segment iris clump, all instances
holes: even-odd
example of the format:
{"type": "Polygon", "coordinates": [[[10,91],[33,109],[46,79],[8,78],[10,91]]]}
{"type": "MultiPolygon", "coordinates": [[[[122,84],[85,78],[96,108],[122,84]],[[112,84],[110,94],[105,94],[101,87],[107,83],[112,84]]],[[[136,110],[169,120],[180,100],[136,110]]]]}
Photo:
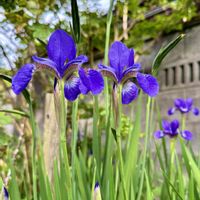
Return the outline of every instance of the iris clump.
{"type": "Polygon", "coordinates": [[[138,84],[141,89],[147,94],[152,97],[156,96],[158,94],[159,90],[159,85],[155,77],[151,76],[153,75],[145,74],[141,73],[141,67],[140,63],[135,63],[134,58],[134,50],[132,49],[128,49],[127,46],[122,43],[123,42],[116,41],[110,46],[108,57],[109,55],[110,66],[106,66],[102,64],[99,64],[98,66],[104,76],[108,76],[112,79],[114,83],[114,87],[119,85],[120,83],[123,87],[122,88],[122,103],[124,104],[128,104],[138,97],[138,91],[139,93],[138,87],[131,78],[136,78],[138,84]]]}
{"type": "Polygon", "coordinates": [[[178,136],[179,134],[186,140],[192,140],[192,133],[190,131],[186,130],[180,130],[179,125],[179,121],[175,119],[176,120],[171,121],[171,122],[164,120],[162,120],[162,130],[159,130],[154,133],[154,137],[157,139],[163,138],[165,136],[169,136],[170,138],[174,138],[178,136]]]}
{"type": "Polygon", "coordinates": [[[192,113],[197,116],[198,114],[199,116],[199,109],[193,106],[193,99],[191,98],[184,99],[182,98],[178,98],[174,100],[174,107],[171,107],[168,111],[168,115],[172,115],[176,112],[174,111],[179,111],[181,114],[185,114],[190,112],[190,111],[194,112],[192,113]]]}
{"type": "Polygon", "coordinates": [[[87,73],[81,68],[82,64],[87,62],[88,60],[87,56],[83,55],[76,56],[76,46],[72,37],[62,30],[55,30],[51,35],[48,42],[47,47],[47,52],[48,58],[42,58],[35,55],[32,58],[34,63],[25,64],[17,73],[12,79],[12,88],[15,94],[19,94],[25,89],[32,78],[33,74],[37,71],[45,69],[53,73],[56,80],[64,80],[65,84],[64,93],[66,98],[70,101],[74,101],[82,91],[84,95],[91,91],[95,95],[100,93],[104,89],[104,84],[102,76],[99,72],[93,69],[89,69],[87,73]],[[78,77],[75,72],[78,71],[81,76],[78,77]]]}

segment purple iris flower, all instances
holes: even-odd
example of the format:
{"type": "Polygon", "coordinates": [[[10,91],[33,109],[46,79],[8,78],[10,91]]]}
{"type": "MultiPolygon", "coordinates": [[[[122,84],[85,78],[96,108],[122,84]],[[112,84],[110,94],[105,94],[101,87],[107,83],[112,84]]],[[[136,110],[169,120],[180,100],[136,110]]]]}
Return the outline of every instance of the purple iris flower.
{"type": "Polygon", "coordinates": [[[191,111],[193,112],[193,114],[197,116],[198,114],[199,116],[199,109],[193,106],[193,99],[191,98],[184,99],[180,98],[178,98],[174,100],[174,107],[170,108],[168,111],[168,115],[173,115],[176,110],[180,111],[182,114],[187,113],[191,111]]]}
{"type": "Polygon", "coordinates": [[[190,131],[186,130],[184,130],[180,131],[179,128],[179,121],[175,119],[171,122],[165,121],[167,120],[162,120],[162,129],[164,130],[159,130],[154,133],[154,137],[158,139],[159,139],[167,135],[168,136],[171,138],[173,138],[179,135],[177,134],[179,134],[186,140],[191,140],[192,138],[192,133],[190,131]]]}
{"type": "Polygon", "coordinates": [[[109,55],[110,66],[105,66],[101,64],[98,65],[103,75],[106,76],[111,77],[113,80],[115,85],[121,84],[123,85],[122,92],[122,103],[124,104],[128,104],[135,99],[138,95],[138,88],[134,82],[129,80],[131,78],[136,78],[137,81],[140,88],[146,93],[150,96],[153,97],[157,95],[159,91],[159,85],[155,77],[151,76],[152,75],[140,73],[141,67],[139,63],[134,63],[134,50],[132,49],[128,49],[122,42],[116,41],[111,46],[109,50],[109,55]]]}
{"type": "Polygon", "coordinates": [[[76,47],[73,38],[64,31],[62,30],[55,30],[51,35],[48,42],[47,49],[48,58],[42,58],[35,56],[32,57],[34,64],[25,64],[17,73],[12,80],[12,88],[14,92],[18,95],[25,89],[32,78],[33,74],[37,71],[42,69],[46,69],[52,71],[56,79],[65,79],[65,86],[64,90],[65,96],[69,101],[74,101],[82,91],[83,86],[87,88],[87,92],[91,91],[93,94],[97,94],[102,91],[104,86],[103,79],[100,72],[96,71],[92,69],[89,69],[87,74],[81,67],[82,64],[88,61],[87,56],[81,55],[76,57],[76,47]],[[73,73],[77,70],[81,71],[85,76],[83,81],[73,73]],[[88,80],[87,85],[84,85],[86,79],[88,80]]]}

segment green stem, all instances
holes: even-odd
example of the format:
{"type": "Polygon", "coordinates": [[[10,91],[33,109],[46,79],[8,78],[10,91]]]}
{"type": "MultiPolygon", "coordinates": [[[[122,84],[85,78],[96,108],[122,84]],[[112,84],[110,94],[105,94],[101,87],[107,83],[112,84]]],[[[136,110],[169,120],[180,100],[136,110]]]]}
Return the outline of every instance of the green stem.
{"type": "Polygon", "coordinates": [[[32,172],[33,188],[33,199],[36,200],[37,200],[37,184],[36,167],[36,128],[34,115],[33,110],[32,103],[31,99],[29,105],[30,118],[30,122],[32,130],[32,172]]]}
{"type": "Polygon", "coordinates": [[[114,110],[115,114],[115,126],[117,139],[116,144],[117,142],[117,156],[119,160],[118,165],[120,176],[120,178],[122,182],[122,186],[124,197],[125,200],[127,200],[128,199],[126,191],[126,186],[124,176],[124,166],[122,153],[121,140],[121,123],[122,109],[121,94],[121,90],[122,90],[121,86],[117,86],[115,89],[117,90],[118,88],[117,95],[113,95],[114,101],[116,105],[114,110]]]}
{"type": "Polygon", "coordinates": [[[149,125],[150,114],[151,100],[152,100],[151,97],[148,97],[148,99],[146,109],[146,123],[145,138],[144,153],[142,164],[141,175],[140,183],[139,188],[137,199],[138,200],[140,200],[142,192],[143,184],[144,180],[145,168],[147,153],[147,150],[149,138],[149,128],[150,130],[149,125]]]}
{"type": "Polygon", "coordinates": [[[181,119],[182,125],[181,129],[182,127],[182,130],[185,130],[186,126],[185,121],[186,123],[186,115],[182,114],[181,119]]]}
{"type": "Polygon", "coordinates": [[[100,168],[101,170],[100,161],[100,148],[99,133],[98,129],[99,119],[99,112],[98,97],[96,96],[94,96],[93,117],[93,151],[96,162],[97,168],[97,177],[99,180],[100,176],[100,168]]]}
{"type": "MultiPolygon", "coordinates": [[[[76,159],[76,148],[77,140],[78,126],[77,119],[78,103],[78,98],[74,103],[73,101],[72,110],[72,146],[71,144],[72,148],[71,156],[72,160],[72,180],[75,180],[75,176],[76,162],[75,163],[76,159]]],[[[76,186],[76,181],[73,181],[73,198],[76,199],[77,199],[76,186]]]]}
{"type": "MultiPolygon", "coordinates": [[[[68,199],[72,200],[72,188],[71,184],[70,169],[69,165],[68,154],[66,144],[66,127],[67,111],[67,107],[65,104],[64,87],[64,81],[60,81],[60,95],[60,104],[59,117],[59,121],[60,139],[60,146],[62,154],[62,158],[59,159],[62,159],[65,161],[65,167],[67,179],[67,186],[68,192],[67,190],[68,198],[68,199]]],[[[61,164],[63,162],[60,160],[61,164]]]]}
{"type": "MultiPolygon", "coordinates": [[[[109,46],[110,36],[110,32],[112,20],[112,16],[113,16],[112,12],[114,0],[110,0],[110,6],[109,11],[107,16],[106,27],[106,38],[105,42],[104,59],[104,64],[107,65],[108,63],[108,54],[109,46]]],[[[108,121],[109,103],[109,92],[108,81],[106,77],[105,79],[105,85],[104,89],[105,93],[105,104],[106,118],[106,122],[108,121]]]]}
{"type": "MultiPolygon", "coordinates": [[[[175,171],[174,167],[175,153],[176,139],[176,138],[172,139],[170,141],[170,156],[171,154],[170,159],[170,168],[169,179],[171,184],[173,184],[174,180],[174,174],[175,176],[174,171],[175,171]]],[[[173,196],[172,191],[172,190],[170,187],[171,191],[171,196],[173,196]]]]}

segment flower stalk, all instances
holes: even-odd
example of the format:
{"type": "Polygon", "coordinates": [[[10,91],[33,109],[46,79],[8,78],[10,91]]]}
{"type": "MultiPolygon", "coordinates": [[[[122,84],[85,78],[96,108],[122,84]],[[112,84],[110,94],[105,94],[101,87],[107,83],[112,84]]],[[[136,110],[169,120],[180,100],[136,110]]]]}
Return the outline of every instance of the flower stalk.
{"type": "Polygon", "coordinates": [[[124,168],[122,152],[121,139],[121,116],[122,110],[121,95],[121,91],[122,89],[120,85],[116,86],[114,86],[113,93],[113,98],[114,122],[116,124],[114,124],[116,132],[116,136],[117,150],[117,156],[119,160],[118,161],[118,167],[120,175],[120,177],[122,184],[122,190],[124,195],[124,199],[127,200],[128,198],[126,192],[126,186],[124,178],[124,168]]]}
{"type": "Polygon", "coordinates": [[[29,103],[30,120],[31,127],[32,131],[32,173],[33,189],[33,196],[34,200],[37,200],[37,185],[36,168],[36,127],[34,115],[33,110],[32,103],[31,99],[29,103]]]}
{"type": "Polygon", "coordinates": [[[71,182],[70,171],[68,155],[67,148],[66,143],[67,145],[66,136],[66,127],[67,111],[67,107],[64,94],[64,82],[62,79],[59,83],[59,100],[60,104],[59,109],[59,122],[60,140],[60,147],[61,153],[60,164],[62,164],[62,158],[65,162],[65,166],[67,181],[66,179],[67,185],[67,189],[68,189],[67,193],[68,195],[68,199],[73,199],[72,196],[72,186],[71,182]]]}

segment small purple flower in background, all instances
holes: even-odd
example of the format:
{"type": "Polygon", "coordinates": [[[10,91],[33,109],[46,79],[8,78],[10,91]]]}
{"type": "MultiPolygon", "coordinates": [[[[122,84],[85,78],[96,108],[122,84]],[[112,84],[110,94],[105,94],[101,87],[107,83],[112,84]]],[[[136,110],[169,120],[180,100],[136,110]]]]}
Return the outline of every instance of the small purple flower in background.
{"type": "MultiPolygon", "coordinates": [[[[81,65],[89,60],[86,55],[81,55],[76,57],[76,47],[73,38],[64,31],[62,30],[55,30],[51,35],[48,42],[47,49],[48,58],[42,58],[35,56],[31,57],[36,64],[25,64],[17,73],[12,80],[12,88],[14,92],[18,95],[25,89],[32,78],[33,74],[37,71],[43,69],[51,71],[57,79],[65,79],[65,90],[64,88],[65,97],[70,101],[74,101],[78,96],[81,93],[80,84],[82,85],[83,81],[73,73],[77,70],[81,70],[82,72],[81,65]]],[[[87,76],[89,83],[85,86],[88,90],[93,92],[92,87],[97,87],[101,88],[95,94],[100,93],[103,89],[104,85],[102,83],[103,78],[99,72],[94,70],[90,70],[87,76]],[[95,78],[99,80],[102,78],[101,82],[95,82],[95,78]]]]}
{"type": "Polygon", "coordinates": [[[198,114],[199,116],[199,109],[193,106],[193,99],[191,98],[184,99],[180,98],[176,99],[174,101],[174,107],[170,108],[168,111],[168,115],[172,115],[174,114],[176,110],[180,111],[182,114],[187,113],[191,111],[193,112],[193,114],[197,116],[198,114]]]}
{"type": "Polygon", "coordinates": [[[97,182],[96,182],[94,190],[93,200],[101,200],[101,196],[99,183],[97,182]]]}
{"type": "Polygon", "coordinates": [[[113,80],[115,85],[121,84],[123,85],[122,92],[122,103],[124,104],[128,104],[132,101],[137,98],[138,94],[138,88],[134,82],[129,80],[131,78],[136,78],[138,84],[142,90],[150,96],[153,97],[157,95],[159,91],[159,85],[155,77],[151,76],[152,75],[140,73],[141,67],[139,63],[134,63],[134,50],[132,49],[128,49],[123,43],[116,41],[111,46],[109,50],[109,55],[110,66],[105,66],[101,64],[98,65],[103,75],[106,76],[111,77],[113,80]]]}
{"type": "Polygon", "coordinates": [[[3,187],[4,199],[5,200],[9,200],[9,194],[6,188],[7,187],[3,187]]]}
{"type": "Polygon", "coordinates": [[[171,122],[165,121],[167,120],[162,120],[162,129],[164,130],[159,130],[154,133],[154,137],[158,139],[159,139],[165,136],[170,136],[168,137],[173,138],[177,136],[178,136],[179,133],[185,140],[191,140],[192,138],[192,133],[190,131],[186,130],[181,130],[180,132],[179,127],[179,122],[178,120],[174,120],[171,122]]]}

